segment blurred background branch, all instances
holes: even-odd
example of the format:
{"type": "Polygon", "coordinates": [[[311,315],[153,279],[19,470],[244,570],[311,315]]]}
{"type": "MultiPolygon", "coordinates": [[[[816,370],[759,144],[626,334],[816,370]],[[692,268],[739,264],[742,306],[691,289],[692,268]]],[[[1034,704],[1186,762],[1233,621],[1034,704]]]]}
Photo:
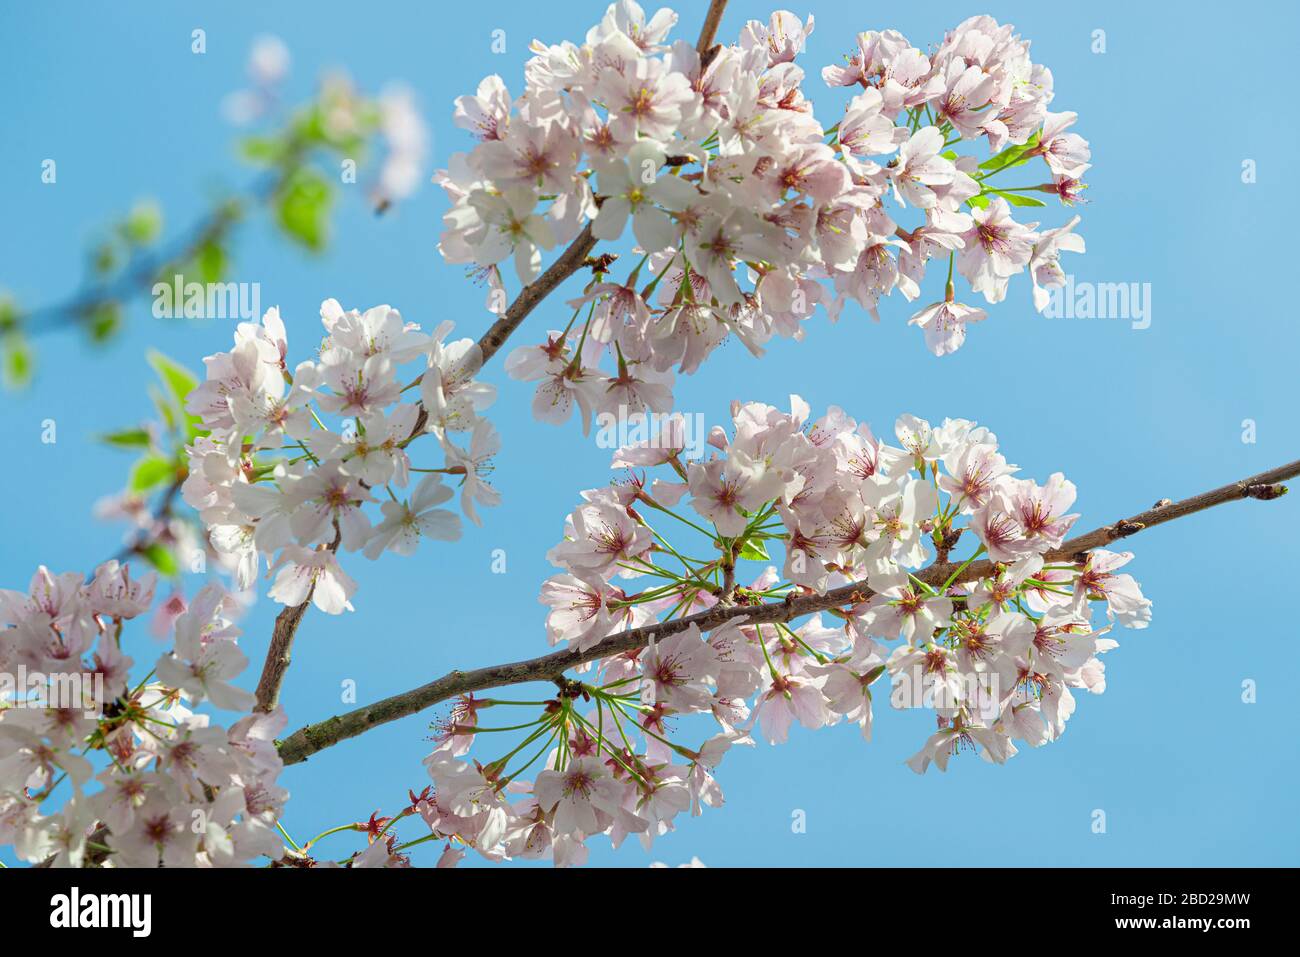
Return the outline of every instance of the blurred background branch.
{"type": "Polygon", "coordinates": [[[98,230],[87,250],[85,273],[75,291],[35,306],[24,305],[0,288],[0,383],[12,390],[28,385],[36,371],[36,337],[74,329],[93,344],[105,343],[122,329],[132,304],[154,295],[157,284],[221,284],[230,274],[239,227],[253,214],[266,212],[280,238],[309,253],[320,253],[329,243],[331,218],[339,185],[365,180],[367,198],[378,215],[411,192],[421,179],[428,132],[408,93],[397,87],[372,96],[356,89],[344,74],[327,74],[312,97],[288,110],[280,105],[279,85],[288,71],[288,52],[277,38],[263,37],[254,42],[249,62],[250,87],[228,95],[223,107],[230,121],[256,130],[239,134],[235,149],[242,162],[259,170],[243,187],[214,196],[206,213],[166,238],[163,209],[155,199],[144,199],[98,230]]]}

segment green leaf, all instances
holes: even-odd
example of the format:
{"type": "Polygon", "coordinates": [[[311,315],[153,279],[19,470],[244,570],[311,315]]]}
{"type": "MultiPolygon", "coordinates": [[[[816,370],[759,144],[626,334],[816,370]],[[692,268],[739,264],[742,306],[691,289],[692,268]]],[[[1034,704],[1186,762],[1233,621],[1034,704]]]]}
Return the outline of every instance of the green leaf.
{"type": "Polygon", "coordinates": [[[748,560],[759,561],[767,561],[771,559],[763,540],[747,539],[738,555],[739,558],[748,560]]]}
{"type": "Polygon", "coordinates": [[[332,195],[329,183],[315,170],[304,168],[295,173],[281,195],[278,210],[279,222],[288,235],[315,252],[321,250],[326,244],[329,212],[332,200],[332,195]]]}
{"type": "Polygon", "coordinates": [[[117,245],[110,241],[105,241],[97,244],[91,253],[90,259],[92,271],[99,276],[105,276],[115,271],[120,266],[120,257],[117,245]]]}
{"type": "Polygon", "coordinates": [[[34,367],[34,356],[30,345],[26,338],[17,332],[12,332],[5,335],[3,347],[3,368],[2,375],[4,383],[10,389],[21,389],[30,383],[34,367]]]}
{"type": "Polygon", "coordinates": [[[173,461],[158,455],[149,455],[137,461],[130,473],[128,488],[134,492],[146,492],[162,485],[175,476],[176,470],[173,461]]]}
{"type": "Polygon", "coordinates": [[[204,283],[219,283],[226,270],[227,258],[224,248],[214,239],[203,244],[196,253],[194,259],[194,267],[204,283]]]}
{"type": "Polygon", "coordinates": [[[198,378],[184,366],[157,350],[150,350],[146,358],[178,404],[183,405],[189,394],[198,384],[198,378]]]}
{"type": "Polygon", "coordinates": [[[144,246],[153,243],[161,233],[163,220],[159,206],[152,199],[136,204],[120,227],[121,236],[131,245],[144,246]]]}
{"type": "Polygon", "coordinates": [[[168,577],[176,576],[179,570],[179,565],[174,554],[164,546],[158,543],[154,543],[140,550],[140,554],[155,568],[162,574],[168,577]]]}
{"type": "Polygon", "coordinates": [[[274,137],[258,136],[246,136],[239,144],[239,152],[243,159],[257,165],[274,165],[280,161],[286,153],[286,147],[282,139],[274,137]]]}
{"type": "Polygon", "coordinates": [[[98,344],[104,343],[116,333],[121,323],[121,305],[113,300],[95,305],[86,316],[87,327],[92,341],[98,344]]]}
{"type": "Polygon", "coordinates": [[[979,164],[979,169],[986,171],[995,171],[1005,169],[1023,162],[1023,154],[1026,148],[1022,146],[1012,146],[993,156],[979,164]]]}
{"type": "Polygon", "coordinates": [[[185,413],[185,408],[188,397],[199,381],[196,375],[184,366],[156,350],[150,350],[146,358],[166,387],[167,397],[154,395],[155,404],[164,418],[169,429],[175,429],[180,422],[186,423],[187,438],[192,438],[201,422],[200,417],[185,413]]]}
{"type": "Polygon", "coordinates": [[[976,195],[967,200],[967,203],[973,208],[984,208],[988,206],[990,201],[987,195],[980,194],[982,195],[976,195]]]}
{"type": "Polygon", "coordinates": [[[152,385],[148,387],[148,392],[159,414],[162,418],[166,427],[170,431],[177,428],[179,412],[171,403],[168,397],[164,395],[163,391],[152,385]]]}
{"type": "Polygon", "coordinates": [[[289,139],[308,146],[319,145],[331,148],[346,156],[358,159],[365,143],[364,132],[376,125],[379,119],[378,112],[368,107],[365,101],[348,100],[345,106],[356,126],[349,127],[328,121],[325,117],[339,107],[327,93],[320,101],[298,115],[289,134],[289,139]]]}
{"type": "Polygon", "coordinates": [[[1046,203],[1033,197],[1018,193],[1005,192],[1000,190],[989,191],[1004,199],[1012,206],[1025,207],[1045,207],[1046,203]]]}
{"type": "Polygon", "coordinates": [[[104,434],[99,437],[100,441],[111,446],[128,449],[137,448],[149,448],[152,440],[149,431],[143,428],[135,428],[104,434]]]}
{"type": "Polygon", "coordinates": [[[302,111],[295,116],[289,136],[292,139],[302,141],[308,144],[317,144],[326,142],[325,126],[322,120],[319,106],[313,103],[308,109],[302,111]]]}
{"type": "Polygon", "coordinates": [[[18,309],[12,298],[0,291],[0,334],[16,329],[18,321],[18,309]]]}
{"type": "Polygon", "coordinates": [[[980,164],[979,168],[989,173],[1004,170],[1024,163],[1030,158],[1027,154],[1037,146],[1039,141],[1039,133],[1037,130],[1023,145],[1012,145],[980,164]]]}

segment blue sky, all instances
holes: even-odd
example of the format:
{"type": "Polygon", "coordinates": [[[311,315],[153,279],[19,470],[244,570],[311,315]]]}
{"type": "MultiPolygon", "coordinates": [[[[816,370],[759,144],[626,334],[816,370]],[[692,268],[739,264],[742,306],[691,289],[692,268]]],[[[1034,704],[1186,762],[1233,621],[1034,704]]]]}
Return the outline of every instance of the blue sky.
{"type": "MultiPolygon", "coordinates": [[[[973,418],[997,431],[1008,459],[1039,480],[1060,469],[1078,485],[1082,529],[1300,457],[1294,389],[1299,328],[1288,314],[1293,205],[1282,191],[1300,145],[1276,95],[1294,83],[1280,40],[1300,28],[1294,4],[1254,3],[1228,25],[1219,6],[1098,3],[1077,10],[1035,3],[897,5],[881,16],[859,3],[816,2],[817,28],[800,62],[812,73],[850,48],[857,30],[894,27],[923,48],[971,13],[1013,22],[1056,76],[1055,110],[1076,110],[1095,157],[1082,227],[1089,253],[1066,263],[1078,281],[1151,283],[1152,324],[1138,331],[1126,321],[1045,319],[1034,314],[1024,276],[955,357],[930,357],[899,296],[883,302],[879,326],[852,306],[838,325],[812,320],[804,343],[776,342],[761,361],[731,342],[676,388],[678,408],[721,422],[733,397],[781,404],[795,391],[819,410],[834,402],[888,434],[898,413],[973,418]],[[1256,161],[1258,182],[1241,182],[1245,159],[1256,161]],[[1091,53],[1095,29],[1105,30],[1106,53],[1091,53]],[[1255,421],[1256,442],[1242,442],[1244,419],[1255,421]]],[[[794,735],[786,746],[732,752],[720,771],[728,806],[680,824],[650,852],[593,841],[593,863],[628,866],[702,858],[708,865],[1276,865],[1300,863],[1293,691],[1300,682],[1291,566],[1300,500],[1233,504],[1133,538],[1133,571],[1154,603],[1155,621],[1107,656],[1108,692],[1082,700],[1063,740],[994,768],[970,759],[919,778],[901,764],[925,739],[929,717],[879,709],[876,742],[866,746],[851,726],[794,735]],[[1257,681],[1258,703],[1241,702],[1245,679],[1257,681]],[[806,811],[807,833],[791,833],[793,811],[806,811]],[[1107,833],[1092,833],[1093,810],[1106,811],[1107,833]]],[[[306,96],[323,67],[345,66],[366,90],[399,79],[414,87],[433,128],[434,165],[469,143],[451,121],[452,99],[495,71],[517,90],[531,38],[580,40],[604,3],[383,4],[135,3],[125,6],[9,4],[0,13],[0,222],[0,283],[25,303],[44,303],[74,288],[93,229],[147,195],[161,200],[171,229],[192,220],[214,188],[252,177],[235,159],[219,102],[243,81],[244,58],[255,34],[278,33],[294,54],[290,99],[306,96]],[[42,159],[58,160],[58,185],[40,184],[42,159]],[[190,53],[192,29],[207,30],[208,53],[190,53]],[[495,29],[506,30],[507,53],[490,52],[495,29]]],[[[292,728],[339,711],[339,683],[352,678],[366,702],[446,673],[546,651],[537,587],[552,570],[544,559],[580,489],[606,482],[608,454],[571,425],[557,429],[530,420],[531,386],[506,380],[499,362],[486,375],[502,392],[490,415],[504,439],[494,479],[506,502],[457,543],[355,566],[357,613],[333,618],[311,612],[300,632],[284,700],[292,728]],[[506,549],[507,574],[491,573],[491,552],[506,549]]],[[[147,300],[134,304],[127,333],[98,351],[65,333],[43,339],[38,382],[24,394],[0,394],[0,430],[9,466],[0,472],[0,587],[24,587],[36,564],[87,571],[117,548],[119,529],[92,520],[92,502],[124,483],[128,458],[95,445],[91,436],[147,417],[145,349],[154,346],[192,366],[230,343],[231,323],[153,320],[147,300]],[[58,443],[41,444],[41,421],[58,421],[58,443]]],[[[240,234],[232,279],[260,283],[263,305],[278,304],[303,357],[318,336],[318,303],[333,296],[349,307],[389,302],[429,329],[449,317],[466,336],[486,328],[481,292],[436,254],[442,194],[430,186],[380,220],[356,196],[341,202],[329,251],[316,258],[287,247],[257,218],[240,234]]],[[[423,788],[428,713],[387,726],[289,769],[280,780],[295,794],[284,822],[297,838],[401,804],[408,787],[423,788]]],[[[259,662],[275,607],[264,598],[245,621],[247,652],[259,662]]],[[[555,300],[529,318],[517,340],[525,343],[568,318],[555,300]]],[[[727,39],[770,7],[733,0],[719,35],[727,39]]],[[[806,87],[828,117],[843,98],[811,79],[806,87]]],[[[683,12],[681,32],[694,38],[699,12],[683,12]]]]}

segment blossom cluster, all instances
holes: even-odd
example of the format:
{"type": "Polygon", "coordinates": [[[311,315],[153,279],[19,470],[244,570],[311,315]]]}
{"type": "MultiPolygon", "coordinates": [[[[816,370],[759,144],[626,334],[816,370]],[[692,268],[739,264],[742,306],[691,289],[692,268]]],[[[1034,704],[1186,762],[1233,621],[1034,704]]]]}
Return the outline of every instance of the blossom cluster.
{"type": "MultiPolygon", "coordinates": [[[[419,186],[429,151],[429,132],[411,90],[400,84],[390,84],[372,99],[358,92],[348,74],[332,69],[322,79],[318,99],[306,113],[296,118],[295,126],[312,129],[326,143],[349,147],[349,152],[357,152],[355,144],[373,134],[383,149],[383,160],[370,190],[380,209],[411,196],[419,186]]],[[[291,53],[281,39],[270,34],[256,37],[251,46],[246,67],[251,87],[234,91],[223,101],[223,112],[232,123],[242,126],[274,116],[281,107],[283,84],[290,71],[291,53]]]]}
{"type": "Polygon", "coordinates": [[[134,660],[124,649],[123,624],[146,613],[154,602],[155,577],[133,580],[128,567],[111,560],[98,568],[88,584],[80,573],[53,574],[41,566],[26,592],[0,590],[0,736],[0,845],[12,846],[22,860],[74,867],[107,858],[113,866],[157,867],[232,866],[266,855],[278,860],[282,852],[276,825],[288,793],[275,782],[282,768],[273,740],[286,724],[282,711],[252,712],[254,697],[230,683],[248,664],[238,646],[237,603],[216,583],[204,587],[173,621],[174,641],[146,678],[133,686],[128,679],[134,660]],[[205,701],[215,708],[246,713],[226,728],[193,709],[205,701]],[[49,813],[45,802],[54,795],[67,796],[60,809],[49,813]]]}
{"type": "Polygon", "coordinates": [[[470,339],[446,341],[453,324],[444,321],[430,336],[387,305],[347,312],[332,298],[320,306],[325,335],[315,360],[305,360],[289,371],[287,335],[277,308],[268,310],[261,323],[239,325],[233,350],[205,358],[207,380],[191,393],[187,407],[207,431],[188,446],[189,472],[181,492],[208,528],[210,543],[231,570],[238,589],[251,587],[264,563],[276,574],[269,596],[292,607],[308,600],[330,615],[350,610],[356,582],[340,567],[338,552],[360,552],[374,560],[386,551],[411,555],[422,539],[453,540],[461,536],[460,516],[439,506],[455,495],[442,476],[459,479],[461,508],[472,521],[479,522],[476,505],[496,506],[500,496],[487,480],[500,438],[482,414],[495,398],[495,388],[474,379],[481,363],[479,347],[470,339]],[[426,432],[440,440],[445,464],[437,469],[413,467],[406,447],[426,432]],[[413,362],[420,371],[406,386],[398,381],[399,370],[413,362]],[[392,491],[412,484],[412,473],[418,473],[407,498],[392,491]],[[418,388],[416,401],[402,401],[406,391],[418,388]]]}
{"type": "Polygon", "coordinates": [[[618,0],[581,43],[533,44],[522,93],[514,98],[499,75],[485,78],[474,95],[458,99],[454,119],[479,141],[434,177],[451,199],[439,247],[448,262],[469,264],[490,283],[489,309],[506,310],[502,264],[512,260],[515,277],[525,285],[539,277],[544,253],[572,240],[586,226],[596,241],[616,241],[630,230],[638,260],[622,281],[609,277],[611,256],[596,257],[596,277],[576,301],[570,325],[510,357],[511,375],[539,382],[534,412],[545,421],[564,421],[573,411],[669,411],[674,370],[689,375],[732,334],[757,356],[774,335],[797,338],[819,302],[834,319],[851,299],[878,318],[877,303],[894,291],[915,302],[932,259],[946,261],[945,295],[912,316],[936,355],[955,351],[984,311],[955,301],[954,270],[991,304],[1005,298],[1011,277],[1028,270],[1039,310],[1050,288],[1064,284],[1060,253],[1084,250],[1073,220],[1052,230],[1015,220],[1012,207],[1046,205],[1033,194],[1051,193],[1068,205],[1078,200],[1090,156],[1086,141],[1069,130],[1076,114],[1048,111],[1054,95],[1051,72],[1030,60],[1028,43],[986,15],[966,19],[927,55],[894,30],[862,32],[845,63],[821,71],[829,86],[857,89],[838,122],[824,129],[804,91],[805,70],[795,63],[815,25],[784,11],[746,25],[738,41],[700,54],[688,41],[668,39],[678,16],[664,8],[648,19],[634,0],[618,0]],[[1019,187],[992,179],[1035,158],[1046,164],[1048,180],[1019,187]]]}
{"type": "Polygon", "coordinates": [[[633,833],[648,847],[680,814],[723,803],[715,771],[731,745],[786,741],[793,723],[812,730],[846,720],[872,736],[874,683],[888,673],[891,705],[932,710],[936,729],[908,764],[919,773],[967,749],[994,763],[1059,738],[1075,708],[1074,691],[1104,691],[1103,654],[1117,646],[1107,634],[1114,623],[1141,629],[1150,621],[1150,605],[1131,576],[1118,571],[1133,555],[1097,549],[1078,555],[1067,551],[1076,488],[1058,472],[1041,484],[1020,476],[1001,454],[995,434],[967,420],[947,419],[938,428],[909,414],[897,420],[893,446],[835,406],[814,422],[805,402],[793,396],[789,413],[758,403],[733,405],[731,431],[712,430],[708,460],[684,462],[681,419],[672,419],[658,436],[615,453],[626,479],[585,493],[548,558],[562,570],[541,587],[549,642],[580,652],[589,664],[581,680],[557,677],[560,692],[530,725],[482,721],[482,711],[511,703],[464,698],[441,727],[438,746],[426,761],[436,789],[422,813],[436,834],[453,836],[490,859],[545,856],[562,865],[585,860],[587,838],[606,833],[615,846],[633,833]],[[532,728],[505,757],[483,764],[462,759],[481,735],[532,728]],[[653,623],[658,630],[645,648],[601,644],[610,635],[653,623]],[[783,552],[744,586],[736,581],[738,565],[772,560],[773,547],[783,552]],[[963,563],[947,560],[964,538],[976,547],[963,563]],[[539,759],[544,767],[530,784],[519,775],[539,759]],[[1094,625],[1095,608],[1109,621],[1094,625]]]}

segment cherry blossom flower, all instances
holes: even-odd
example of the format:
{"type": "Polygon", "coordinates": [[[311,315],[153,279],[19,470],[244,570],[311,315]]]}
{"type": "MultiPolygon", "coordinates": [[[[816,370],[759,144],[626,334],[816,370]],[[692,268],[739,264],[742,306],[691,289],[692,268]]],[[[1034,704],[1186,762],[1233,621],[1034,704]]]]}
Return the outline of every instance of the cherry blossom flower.
{"type": "Polygon", "coordinates": [[[987,316],[986,310],[970,307],[956,302],[942,301],[926,307],[912,317],[908,323],[921,327],[924,331],[927,345],[935,355],[944,355],[957,351],[966,339],[966,324],[985,320],[987,316]]]}
{"type": "Polygon", "coordinates": [[[1012,218],[1009,205],[1003,198],[996,198],[987,207],[972,211],[974,225],[962,236],[966,246],[957,258],[957,268],[970,282],[973,290],[983,293],[989,303],[1000,302],[1005,296],[1008,280],[1027,265],[1033,252],[1035,236],[1031,229],[1017,222],[1012,218]]]}
{"type": "Polygon", "coordinates": [[[897,163],[889,167],[892,185],[900,203],[908,203],[923,209],[935,206],[940,199],[932,187],[949,185],[955,180],[956,168],[952,161],[940,155],[944,147],[943,135],[937,127],[928,126],[919,130],[900,146],[897,163]]]}
{"type": "Polygon", "coordinates": [[[1076,611],[1086,608],[1086,601],[1096,594],[1105,600],[1109,617],[1128,628],[1145,628],[1151,619],[1150,602],[1143,596],[1135,579],[1129,574],[1115,574],[1113,570],[1126,564],[1134,558],[1131,552],[1113,552],[1103,549],[1096,549],[1090,552],[1074,585],[1076,611]]]}
{"type": "Polygon", "coordinates": [[[521,283],[531,282],[541,272],[541,249],[551,249],[556,243],[552,227],[546,218],[534,212],[537,200],[534,191],[525,187],[516,187],[495,196],[475,195],[475,207],[487,227],[485,241],[476,249],[475,260],[481,266],[495,265],[512,256],[517,274],[521,283]]]}
{"type": "Polygon", "coordinates": [[[130,619],[142,614],[152,605],[157,578],[156,574],[150,573],[138,581],[131,581],[129,566],[120,564],[115,559],[97,567],[94,578],[88,588],[88,600],[97,613],[116,618],[130,619]]]}
{"type": "Polygon", "coordinates": [[[1042,232],[1034,247],[1029,266],[1034,288],[1033,297],[1036,310],[1043,312],[1051,298],[1050,289],[1065,286],[1066,277],[1058,259],[1063,251],[1083,253],[1086,246],[1082,237],[1072,231],[1081,219],[1077,216],[1064,226],[1042,232]]]}
{"type": "Polygon", "coordinates": [[[677,212],[688,206],[697,193],[691,184],[675,176],[661,173],[665,157],[661,148],[652,140],[643,140],[629,151],[625,161],[604,164],[598,174],[598,187],[604,199],[592,226],[593,235],[598,239],[613,240],[622,234],[629,215],[632,219],[634,233],[642,248],[653,252],[675,245],[677,231],[667,211],[677,212]]]}
{"type": "Polygon", "coordinates": [[[595,833],[603,829],[600,817],[614,813],[621,803],[620,789],[603,764],[593,757],[576,758],[564,771],[543,771],[538,775],[533,788],[540,808],[554,812],[554,827],[557,832],[566,835],[595,833]]]}
{"type": "Polygon", "coordinates": [[[454,120],[457,125],[468,130],[481,140],[496,140],[501,138],[509,124],[511,101],[507,88],[499,76],[491,75],[481,82],[475,95],[458,97],[455,102],[454,120]]]}
{"type": "Polygon", "coordinates": [[[1064,132],[1077,121],[1077,114],[1073,112],[1053,113],[1048,112],[1045,116],[1041,137],[1033,152],[1042,155],[1054,174],[1076,178],[1081,175],[1092,156],[1085,140],[1077,134],[1064,132]]]}
{"type": "Polygon", "coordinates": [[[500,451],[501,441],[494,427],[485,419],[481,419],[475,426],[471,436],[469,448],[464,451],[444,437],[443,444],[447,457],[447,471],[462,475],[461,496],[461,506],[467,517],[478,526],[482,523],[474,507],[475,502],[490,507],[500,504],[501,496],[483,476],[491,472],[491,459],[500,451]]]}
{"type": "Polygon", "coordinates": [[[770,744],[784,743],[787,739],[790,727],[795,720],[808,729],[815,730],[830,722],[832,717],[826,698],[821,688],[826,678],[809,679],[778,675],[773,680],[761,697],[756,713],[763,734],[770,744]]]}
{"type": "Polygon", "coordinates": [[[386,550],[402,555],[414,554],[422,538],[453,542],[461,536],[460,518],[448,510],[435,507],[451,499],[454,491],[442,484],[440,475],[430,474],[421,479],[408,502],[386,502],[381,505],[383,520],[374,527],[365,546],[365,555],[373,560],[386,550]]]}
{"type": "Polygon", "coordinates": [[[310,599],[315,606],[327,614],[339,614],[346,610],[353,610],[350,600],[356,589],[356,583],[340,567],[335,553],[327,549],[310,550],[294,545],[285,548],[273,569],[280,568],[269,593],[272,599],[289,606],[297,606],[310,599]]]}
{"type": "Polygon", "coordinates": [[[716,664],[711,646],[701,640],[699,629],[692,627],[658,643],[652,641],[641,658],[642,672],[648,679],[643,689],[644,700],[649,704],[661,704],[678,711],[704,710],[708,705],[711,693],[707,685],[714,676],[716,664]]]}
{"type": "Polygon", "coordinates": [[[219,708],[238,711],[251,711],[255,702],[254,697],[231,684],[229,679],[241,673],[249,663],[234,641],[239,632],[219,616],[224,592],[219,585],[208,585],[196,597],[190,608],[175,620],[174,651],[159,658],[155,670],[160,680],[187,693],[196,702],[208,698],[219,708]]]}
{"type": "Polygon", "coordinates": [[[627,562],[648,550],[653,543],[653,536],[649,530],[629,516],[626,510],[605,502],[596,501],[577,508],[570,517],[572,532],[568,540],[555,547],[550,554],[552,560],[578,574],[585,571],[603,575],[613,572],[622,563],[627,562]]]}
{"type": "Polygon", "coordinates": [[[551,577],[543,584],[539,600],[552,608],[547,617],[548,637],[552,645],[564,642],[579,650],[586,650],[610,632],[615,618],[607,603],[620,593],[604,584],[599,577],[566,574],[551,577]]]}

